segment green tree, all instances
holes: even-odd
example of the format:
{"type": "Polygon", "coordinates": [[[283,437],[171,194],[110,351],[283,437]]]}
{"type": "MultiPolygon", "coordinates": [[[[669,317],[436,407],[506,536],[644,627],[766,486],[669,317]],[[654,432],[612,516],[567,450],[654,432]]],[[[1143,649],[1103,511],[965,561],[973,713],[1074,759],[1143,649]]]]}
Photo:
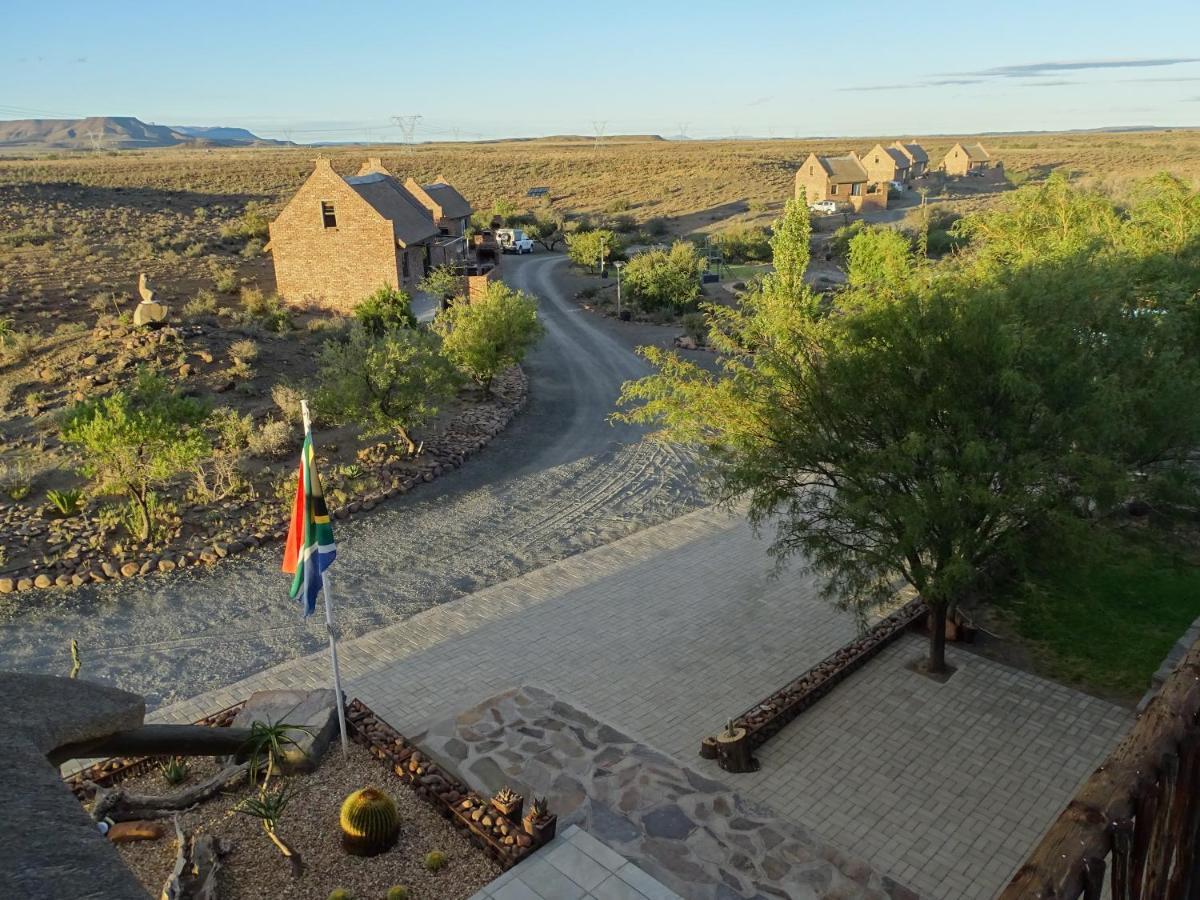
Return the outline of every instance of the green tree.
{"type": "Polygon", "coordinates": [[[700,274],[705,262],[691,242],[676,241],[668,252],[656,249],[640,253],[632,257],[624,268],[623,280],[630,292],[647,311],[667,308],[682,309],[692,306],[700,295],[700,274]]]}
{"type": "Polygon", "coordinates": [[[739,224],[730,227],[715,235],[715,240],[726,263],[737,263],[751,261],[766,261],[772,257],[768,232],[762,227],[739,224]]]}
{"type": "Polygon", "coordinates": [[[411,309],[411,299],[407,292],[385,285],[379,288],[356,306],[354,310],[354,318],[371,334],[377,336],[396,328],[416,328],[417,321],[411,309]]]}
{"type": "Polygon", "coordinates": [[[187,469],[210,450],[201,426],[207,415],[206,407],[195,399],[179,396],[161,376],[141,371],[132,390],[118,390],[105,397],[79,403],[67,412],[62,433],[62,441],[83,451],[82,473],[92,481],[97,491],[119,493],[128,497],[136,511],[136,537],[143,541],[150,539],[153,525],[153,491],[187,469]]]}
{"type": "Polygon", "coordinates": [[[417,448],[410,433],[437,413],[439,403],[451,396],[456,384],[455,372],[442,354],[438,337],[422,329],[396,328],[375,335],[360,323],[354,323],[346,334],[325,343],[318,360],[319,387],[316,397],[317,410],[331,421],[355,423],[369,433],[396,432],[411,454],[417,448]]]}
{"type": "Polygon", "coordinates": [[[1049,538],[1060,540],[1083,528],[1081,510],[1106,511],[1131,488],[1131,473],[1171,473],[1200,436],[1193,398],[1200,385],[1196,356],[1186,353],[1186,331],[1168,317],[1131,315],[1131,303],[1147,284],[1137,273],[1162,245],[1143,244],[1135,256],[1122,249],[1120,215],[1090,194],[1051,187],[975,224],[981,244],[970,258],[923,266],[898,258],[899,245],[882,233],[866,232],[851,243],[849,285],[826,314],[801,281],[809,236],[803,227],[775,229],[776,272],[737,309],[708,306],[709,334],[721,352],[720,373],[707,371],[661,349],[643,349],[658,373],[624,386],[620,419],[657,424],[661,437],[704,447],[720,500],[748,496],[752,522],[779,521],[773,552],[783,559],[800,552],[825,578],[836,602],[865,611],[890,601],[904,582],[919,593],[932,612],[929,670],[944,671],[944,622],[960,597],[992,570],[1049,538]],[[1173,406],[1175,421],[1162,421],[1173,406]]]}
{"type": "Polygon", "coordinates": [[[420,284],[422,290],[440,299],[448,299],[460,296],[465,292],[466,281],[464,276],[456,272],[452,265],[442,265],[429,270],[420,284]]]}
{"type": "Polygon", "coordinates": [[[607,229],[580,230],[566,236],[567,254],[571,261],[582,268],[587,269],[600,266],[614,255],[619,248],[619,240],[613,231],[607,229]]]}
{"type": "Polygon", "coordinates": [[[557,213],[552,211],[535,213],[533,221],[528,224],[525,229],[529,237],[538,243],[549,252],[553,252],[556,246],[565,240],[564,221],[557,213]]]}
{"type": "Polygon", "coordinates": [[[496,375],[513,365],[518,364],[545,332],[537,318],[537,303],[534,297],[511,288],[502,282],[494,281],[489,284],[485,296],[470,303],[457,303],[438,314],[433,329],[442,337],[444,354],[458,369],[484,388],[490,396],[491,383],[496,375]]]}

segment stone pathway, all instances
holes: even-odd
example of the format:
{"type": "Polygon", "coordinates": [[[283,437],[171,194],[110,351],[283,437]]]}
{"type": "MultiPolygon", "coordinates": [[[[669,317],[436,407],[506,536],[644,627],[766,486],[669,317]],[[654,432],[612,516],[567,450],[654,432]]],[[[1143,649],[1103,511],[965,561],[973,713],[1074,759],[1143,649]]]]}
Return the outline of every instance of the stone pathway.
{"type": "MultiPolygon", "coordinates": [[[[915,895],[824,841],[802,826],[783,820],[773,811],[624,734],[544,690],[527,686],[498,695],[410,737],[478,791],[493,793],[507,784],[526,796],[548,796],[561,823],[580,825],[627,859],[689,900],[726,900],[773,897],[806,900],[915,900],[915,895]]],[[[599,871],[589,876],[598,885],[599,871]]]]}
{"type": "Polygon", "coordinates": [[[469,900],[684,900],[682,898],[581,828],[573,824],[564,829],[534,857],[502,875],[473,896],[469,900]]]}
{"type": "MultiPolygon", "coordinates": [[[[493,586],[341,645],[346,688],[405,734],[521,683],[538,684],[643,742],[664,751],[842,846],[928,898],[987,898],[996,892],[1081,782],[1118,740],[1131,719],[1118,707],[952,648],[959,673],[942,686],[906,670],[905,663],[921,652],[917,638],[907,638],[854,675],[762,749],[763,770],[753,775],[729,776],[696,756],[699,741],[731,716],[800,673],[855,635],[854,621],[819,598],[820,582],[793,569],[774,579],[772,561],[744,521],[707,508],[493,586]]],[[[328,684],[328,655],[320,653],[284,664],[224,688],[159,710],[150,719],[189,722],[263,688],[313,688],[328,684]]]]}

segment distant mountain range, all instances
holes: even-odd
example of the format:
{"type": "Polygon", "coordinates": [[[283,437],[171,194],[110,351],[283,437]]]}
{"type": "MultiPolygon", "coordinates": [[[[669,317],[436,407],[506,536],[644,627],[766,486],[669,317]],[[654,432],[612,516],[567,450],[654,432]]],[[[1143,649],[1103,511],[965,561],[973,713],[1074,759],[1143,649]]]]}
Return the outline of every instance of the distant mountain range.
{"type": "Polygon", "coordinates": [[[148,124],[134,117],[103,116],[78,119],[32,119],[0,121],[0,148],[10,149],[113,150],[183,147],[289,146],[290,142],[260,138],[243,128],[188,126],[171,126],[148,124]]]}

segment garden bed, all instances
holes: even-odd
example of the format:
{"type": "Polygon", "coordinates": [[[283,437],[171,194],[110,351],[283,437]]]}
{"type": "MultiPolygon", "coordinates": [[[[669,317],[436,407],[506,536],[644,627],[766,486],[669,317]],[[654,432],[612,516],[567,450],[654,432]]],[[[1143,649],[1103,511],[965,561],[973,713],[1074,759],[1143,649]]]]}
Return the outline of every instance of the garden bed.
{"type": "MultiPolygon", "coordinates": [[[[347,723],[354,742],[345,760],[335,741],[314,773],[274,777],[273,784],[287,786],[291,799],[277,826],[277,833],[302,859],[303,874],[294,876],[292,866],[266,836],[259,821],[236,811],[235,806],[255,792],[245,781],[179,815],[179,824],[188,839],[207,835],[229,841],[229,851],[221,857],[220,896],[226,898],[291,897],[325,900],[334,889],[343,888],[354,898],[384,898],[391,887],[403,884],[412,899],[466,898],[554,837],[557,817],[524,815],[524,797],[507,816],[499,814],[493,800],[479,795],[436,764],[357,699],[348,706],[347,723]],[[385,791],[395,802],[402,822],[397,845],[377,857],[355,857],[342,850],[339,817],[341,803],[350,793],[369,785],[385,791]],[[445,866],[433,872],[425,861],[433,850],[445,855],[445,866]]],[[[101,761],[66,778],[67,784],[86,805],[91,783],[104,788],[118,785],[133,793],[160,795],[203,782],[221,770],[217,759],[193,758],[183,784],[168,785],[158,758],[132,758],[101,761]]],[[[117,845],[120,856],[153,895],[158,896],[175,862],[178,847],[169,821],[163,838],[117,845]]],[[[242,704],[203,719],[198,723],[222,728],[231,724],[242,704]]]]}

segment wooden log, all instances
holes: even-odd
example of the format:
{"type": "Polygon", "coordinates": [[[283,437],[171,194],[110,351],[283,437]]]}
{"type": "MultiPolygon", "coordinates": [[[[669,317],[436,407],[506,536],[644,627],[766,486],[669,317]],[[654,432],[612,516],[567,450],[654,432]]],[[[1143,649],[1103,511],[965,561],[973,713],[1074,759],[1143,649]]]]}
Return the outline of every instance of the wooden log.
{"type": "Polygon", "coordinates": [[[93,785],[95,792],[95,800],[91,813],[93,820],[98,822],[107,817],[115,821],[166,818],[191,807],[222,790],[228,784],[245,776],[249,763],[243,763],[227,767],[207,781],[173,793],[164,795],[130,794],[120,787],[106,788],[93,785]]]}
{"type": "Polygon", "coordinates": [[[176,833],[177,847],[177,853],[174,865],[164,885],[161,895],[161,900],[182,900],[183,896],[182,876],[187,864],[186,839],[176,814],[174,818],[174,825],[176,833]]]}
{"type": "Polygon", "coordinates": [[[721,732],[716,736],[718,764],[728,772],[743,773],[757,771],[759,765],[752,755],[752,748],[747,729],[740,727],[735,727],[721,732]]]}
{"type": "Polygon", "coordinates": [[[59,765],[72,759],[114,756],[217,756],[236,754],[249,740],[251,733],[249,729],[192,725],[152,725],[126,731],[117,732],[102,738],[74,743],[57,748],[46,756],[52,764],[59,765]]]}
{"type": "Polygon", "coordinates": [[[218,874],[221,867],[221,858],[229,851],[228,843],[208,833],[193,840],[191,855],[191,874],[188,887],[188,896],[194,900],[218,900],[218,874]]]}
{"type": "MultiPolygon", "coordinates": [[[[1113,835],[1109,824],[1132,818],[1135,811],[1134,794],[1147,772],[1157,765],[1165,753],[1176,751],[1184,737],[1196,732],[1200,705],[1200,641],[1192,647],[1124,739],[1081,788],[997,900],[1040,900],[1044,898],[1076,898],[1084,891],[1083,861],[1090,857],[1104,859],[1112,848],[1113,835]]],[[[1135,874],[1139,869],[1136,849],[1130,874],[1134,876],[1126,889],[1134,897],[1140,888],[1135,874]]]]}

